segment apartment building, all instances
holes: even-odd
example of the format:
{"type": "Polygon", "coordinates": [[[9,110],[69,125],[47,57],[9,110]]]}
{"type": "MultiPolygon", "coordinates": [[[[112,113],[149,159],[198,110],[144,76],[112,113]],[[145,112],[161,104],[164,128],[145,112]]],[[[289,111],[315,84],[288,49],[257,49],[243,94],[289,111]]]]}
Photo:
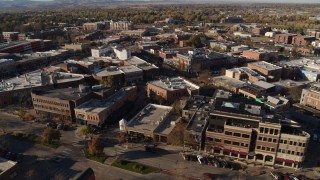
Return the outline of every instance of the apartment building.
{"type": "Polygon", "coordinates": [[[313,43],[311,42],[317,39],[316,38],[312,36],[305,36],[297,35],[299,36],[294,36],[292,39],[292,43],[293,45],[304,46],[308,44],[309,44],[313,43]]]}
{"type": "Polygon", "coordinates": [[[285,33],[287,34],[276,34],[275,37],[275,42],[277,43],[288,44],[292,44],[293,40],[293,37],[298,36],[295,34],[285,33]]]}
{"type": "Polygon", "coordinates": [[[74,109],[77,123],[86,124],[96,125],[98,126],[106,123],[111,117],[113,113],[120,109],[124,106],[129,102],[133,102],[137,97],[137,88],[133,86],[129,87],[125,87],[114,93],[109,95],[108,97],[97,99],[98,98],[91,99],[88,101],[78,106],[74,109]]]}
{"type": "Polygon", "coordinates": [[[273,64],[264,61],[260,61],[258,62],[248,63],[248,68],[249,68],[256,71],[260,73],[266,77],[267,77],[267,80],[272,81],[279,81],[277,80],[281,79],[282,71],[282,67],[277,66],[273,64]]]}
{"type": "Polygon", "coordinates": [[[168,103],[172,103],[177,100],[184,96],[198,95],[200,87],[180,77],[176,77],[172,78],[167,78],[149,82],[147,84],[147,94],[149,98],[153,99],[160,98],[166,102],[168,103]]]}
{"type": "Polygon", "coordinates": [[[302,92],[300,102],[300,104],[313,108],[317,110],[320,110],[320,84],[318,83],[313,83],[315,84],[311,84],[311,87],[303,89],[302,92]]]}
{"type": "Polygon", "coordinates": [[[249,80],[250,82],[265,81],[267,80],[266,77],[265,77],[261,75],[257,72],[247,67],[242,67],[238,68],[228,69],[225,71],[225,76],[239,80],[249,80]]]}
{"type": "Polygon", "coordinates": [[[133,24],[131,22],[125,21],[112,21],[111,19],[110,24],[110,29],[113,30],[121,30],[119,31],[128,30],[132,30],[133,28],[133,24]]]}
{"type": "Polygon", "coordinates": [[[106,25],[106,22],[93,22],[91,23],[84,23],[82,26],[83,30],[86,31],[95,31],[104,29],[106,25]]]}
{"type": "Polygon", "coordinates": [[[23,41],[19,41],[4,43],[0,44],[0,53],[23,53],[30,52],[41,51],[50,50],[52,47],[52,41],[50,40],[32,39],[28,39],[30,40],[23,41]]]}
{"type": "Polygon", "coordinates": [[[276,165],[299,168],[304,160],[307,145],[310,137],[307,133],[300,130],[299,127],[290,120],[284,119],[280,119],[273,115],[268,115],[264,109],[263,104],[245,99],[221,99],[217,98],[214,107],[210,113],[210,117],[205,133],[205,151],[210,153],[228,156],[238,159],[245,159],[249,161],[253,161],[258,162],[267,166],[272,166],[276,165]]]}
{"type": "Polygon", "coordinates": [[[89,44],[87,43],[73,43],[71,44],[65,44],[64,49],[78,51],[82,51],[88,49],[89,49],[89,44]]]}

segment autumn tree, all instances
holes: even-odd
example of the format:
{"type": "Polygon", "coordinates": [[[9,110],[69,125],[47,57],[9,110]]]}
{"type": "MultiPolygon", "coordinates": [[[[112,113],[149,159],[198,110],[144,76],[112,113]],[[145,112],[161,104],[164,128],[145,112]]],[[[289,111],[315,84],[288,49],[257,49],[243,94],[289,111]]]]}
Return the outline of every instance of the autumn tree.
{"type": "Polygon", "coordinates": [[[89,145],[88,150],[90,155],[93,156],[94,156],[103,152],[103,147],[101,141],[101,139],[96,137],[92,139],[89,145]]]}
{"type": "Polygon", "coordinates": [[[49,127],[45,129],[43,133],[41,141],[43,142],[41,143],[48,144],[53,144],[51,143],[56,142],[60,140],[61,135],[60,131],[53,129],[49,127]]]}

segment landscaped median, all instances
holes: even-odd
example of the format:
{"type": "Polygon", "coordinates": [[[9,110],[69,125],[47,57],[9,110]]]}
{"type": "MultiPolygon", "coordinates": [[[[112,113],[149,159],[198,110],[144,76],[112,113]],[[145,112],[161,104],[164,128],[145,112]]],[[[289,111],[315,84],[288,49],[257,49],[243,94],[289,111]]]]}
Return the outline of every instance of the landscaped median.
{"type": "Polygon", "coordinates": [[[88,159],[102,163],[104,163],[104,162],[107,158],[107,156],[104,152],[98,153],[94,155],[91,155],[89,152],[89,150],[84,150],[85,156],[87,159],[88,159]]]}
{"type": "Polygon", "coordinates": [[[58,148],[60,144],[58,143],[60,142],[54,141],[50,143],[46,143],[42,142],[42,137],[34,134],[15,133],[14,133],[10,135],[12,136],[11,137],[15,138],[16,139],[29,142],[35,144],[41,144],[47,146],[51,148],[58,148]]]}
{"type": "Polygon", "coordinates": [[[112,164],[112,166],[116,167],[130,171],[138,173],[143,174],[153,173],[160,172],[160,169],[153,167],[145,165],[135,162],[124,160],[115,160],[112,164]]]}

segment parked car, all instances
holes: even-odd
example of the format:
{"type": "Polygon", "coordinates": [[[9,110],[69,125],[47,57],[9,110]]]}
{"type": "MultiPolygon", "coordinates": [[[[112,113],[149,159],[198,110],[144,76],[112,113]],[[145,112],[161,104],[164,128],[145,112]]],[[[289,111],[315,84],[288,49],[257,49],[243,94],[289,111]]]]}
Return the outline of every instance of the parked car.
{"type": "Polygon", "coordinates": [[[202,164],[200,165],[205,164],[204,158],[200,155],[197,155],[197,157],[199,164],[202,164]]]}
{"type": "Polygon", "coordinates": [[[220,162],[222,167],[225,168],[230,168],[230,164],[226,161],[225,160],[221,160],[220,162]]]}
{"type": "Polygon", "coordinates": [[[154,145],[144,145],[146,153],[147,152],[156,152],[156,146],[154,145]]]}
{"type": "Polygon", "coordinates": [[[12,154],[11,152],[8,152],[5,156],[6,159],[10,159],[10,158],[12,154]]]}
{"type": "Polygon", "coordinates": [[[191,161],[198,161],[198,160],[197,156],[193,155],[189,155],[191,161]]]}

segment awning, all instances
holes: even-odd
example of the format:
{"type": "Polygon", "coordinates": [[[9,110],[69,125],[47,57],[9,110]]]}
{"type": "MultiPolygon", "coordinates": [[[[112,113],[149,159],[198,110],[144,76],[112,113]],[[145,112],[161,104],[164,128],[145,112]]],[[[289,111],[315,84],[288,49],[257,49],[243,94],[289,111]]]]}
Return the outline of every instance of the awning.
{"type": "Polygon", "coordinates": [[[230,151],[234,154],[239,154],[239,151],[232,150],[230,151]]]}
{"type": "Polygon", "coordinates": [[[231,150],[227,149],[223,149],[223,152],[231,152],[231,150]]]}
{"type": "Polygon", "coordinates": [[[215,147],[212,149],[217,150],[221,150],[221,148],[219,147],[215,147]]]}
{"type": "Polygon", "coordinates": [[[275,161],[282,162],[285,160],[282,158],[275,158],[275,161]]]}
{"type": "Polygon", "coordinates": [[[300,164],[302,162],[295,161],[294,164],[300,164]]]}
{"type": "Polygon", "coordinates": [[[294,163],[296,161],[285,159],[284,162],[289,163],[294,163]]]}
{"type": "Polygon", "coordinates": [[[240,155],[244,155],[245,156],[249,154],[246,152],[239,152],[240,155]]]}

